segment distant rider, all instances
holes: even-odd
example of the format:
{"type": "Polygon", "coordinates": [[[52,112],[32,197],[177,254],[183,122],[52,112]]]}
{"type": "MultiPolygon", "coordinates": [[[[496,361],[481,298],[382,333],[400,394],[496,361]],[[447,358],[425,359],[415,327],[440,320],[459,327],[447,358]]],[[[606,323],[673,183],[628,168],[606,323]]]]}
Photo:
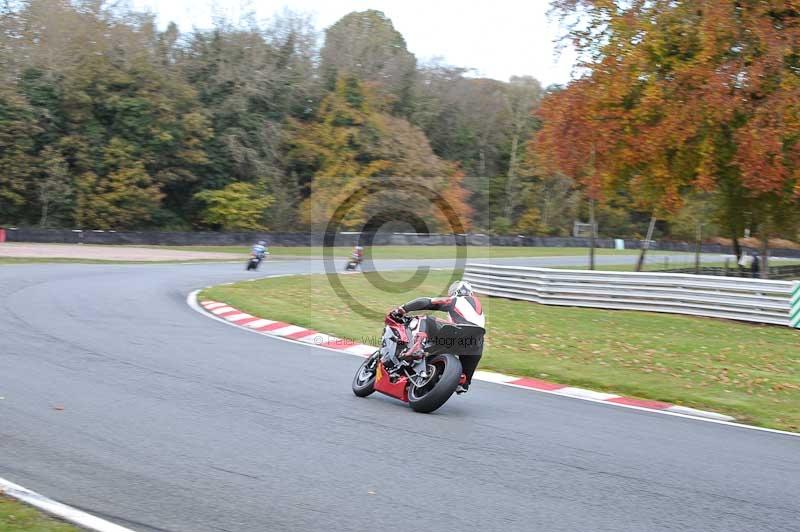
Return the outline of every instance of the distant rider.
{"type": "Polygon", "coordinates": [[[269,254],[266,241],[261,240],[256,244],[252,246],[251,254],[256,257],[260,260],[263,260],[265,256],[269,254]]]}
{"type": "Polygon", "coordinates": [[[352,255],[352,259],[358,264],[362,263],[363,257],[363,247],[359,245],[357,245],[353,248],[352,255]]]}
{"type": "Polygon", "coordinates": [[[469,282],[461,280],[453,283],[448,290],[448,297],[432,298],[418,298],[392,310],[390,314],[401,317],[408,312],[425,310],[442,311],[448,313],[448,320],[441,320],[431,316],[420,316],[416,330],[412,332],[411,346],[400,357],[405,360],[413,360],[421,358],[424,354],[425,344],[430,336],[436,338],[439,334],[443,324],[457,324],[476,327],[476,342],[469,356],[460,357],[462,368],[467,378],[465,385],[460,385],[455,391],[460,394],[467,391],[482,354],[483,344],[483,335],[485,331],[485,317],[483,313],[481,303],[475,295],[469,282]]]}

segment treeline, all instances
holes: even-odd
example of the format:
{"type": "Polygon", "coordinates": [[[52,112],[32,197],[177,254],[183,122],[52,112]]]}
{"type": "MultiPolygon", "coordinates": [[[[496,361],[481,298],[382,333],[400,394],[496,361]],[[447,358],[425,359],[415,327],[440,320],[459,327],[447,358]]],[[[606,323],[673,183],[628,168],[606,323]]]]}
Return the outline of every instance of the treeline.
{"type": "Polygon", "coordinates": [[[306,229],[324,226],[346,198],[376,182],[385,183],[386,198],[368,197],[342,219],[345,227],[357,228],[378,211],[401,215],[398,204],[427,221],[431,230],[452,229],[435,207],[393,186],[397,177],[421,177],[451,205],[465,229],[503,234],[567,235],[574,221],[595,219],[601,236],[642,237],[653,220],[654,238],[739,237],[749,230],[758,236],[797,239],[800,211],[800,14],[793,2],[553,0],[553,12],[569,26],[567,37],[582,56],[572,83],[544,89],[533,77],[516,77],[507,82],[472,77],[467,69],[440,64],[420,64],[385,15],[374,10],[348,14],[320,35],[305,17],[287,12],[265,24],[216,22],[214,28],[180,34],[174,24],[160,32],[151,15],[109,7],[101,0],[21,0],[0,5],[0,224],[97,229],[306,229]]]}
{"type": "MultiPolygon", "coordinates": [[[[32,0],[2,4],[0,23],[0,224],[99,229],[298,229],[324,224],[340,200],[372,179],[422,175],[454,207],[467,229],[565,234],[571,229],[575,192],[567,178],[535,179],[525,167],[527,142],[537,122],[532,113],[544,93],[537,80],[522,76],[507,83],[469,77],[467,70],[438,64],[419,64],[389,20],[377,10],[349,14],[327,30],[322,40],[305,17],[287,12],[266,24],[217,22],[214,28],[181,34],[173,24],[160,32],[151,15],[107,7],[101,0],[32,0]]],[[[439,225],[430,205],[418,205],[419,216],[439,225]]],[[[353,227],[364,219],[356,213],[344,220],[353,227]]]]}

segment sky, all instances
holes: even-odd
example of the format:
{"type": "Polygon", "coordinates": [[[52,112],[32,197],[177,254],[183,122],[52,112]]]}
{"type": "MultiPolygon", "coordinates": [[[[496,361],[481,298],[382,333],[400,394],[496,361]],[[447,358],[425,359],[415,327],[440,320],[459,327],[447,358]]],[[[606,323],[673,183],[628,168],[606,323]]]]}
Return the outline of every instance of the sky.
{"type": "Polygon", "coordinates": [[[569,80],[575,56],[570,48],[558,54],[555,41],[562,32],[557,22],[547,18],[549,0],[494,0],[490,2],[469,0],[244,0],[240,3],[209,0],[131,0],[131,4],[138,10],[146,9],[155,12],[160,28],[174,21],[182,31],[211,27],[213,15],[222,13],[235,22],[243,12],[254,11],[258,19],[268,19],[287,8],[294,12],[310,15],[317,31],[324,30],[349,12],[376,9],[385,13],[405,38],[409,49],[422,63],[439,57],[445,64],[476,69],[475,75],[506,81],[513,75],[532,75],[545,86],[555,83],[565,83],[569,80]]]}

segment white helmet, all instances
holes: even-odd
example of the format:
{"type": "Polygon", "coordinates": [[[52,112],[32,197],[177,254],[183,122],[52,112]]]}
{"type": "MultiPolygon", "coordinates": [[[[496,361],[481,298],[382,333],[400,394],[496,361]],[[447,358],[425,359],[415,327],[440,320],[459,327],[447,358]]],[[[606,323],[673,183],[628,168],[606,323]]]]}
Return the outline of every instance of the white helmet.
{"type": "Polygon", "coordinates": [[[453,296],[468,296],[472,295],[473,289],[470,283],[464,280],[460,280],[451,284],[448,290],[448,295],[452,297],[453,296]]]}

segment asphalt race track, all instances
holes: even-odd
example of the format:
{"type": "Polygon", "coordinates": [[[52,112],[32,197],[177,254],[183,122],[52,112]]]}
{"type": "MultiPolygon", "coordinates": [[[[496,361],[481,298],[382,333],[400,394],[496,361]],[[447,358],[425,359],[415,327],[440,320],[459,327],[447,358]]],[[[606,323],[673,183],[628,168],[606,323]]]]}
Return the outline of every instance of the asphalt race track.
{"type": "MultiPolygon", "coordinates": [[[[349,389],[359,358],[246,333],[202,316],[185,305],[188,292],[206,285],[254,277],[232,263],[187,265],[10,265],[0,269],[0,477],[138,531],[502,531],[800,531],[800,438],[617,407],[478,382],[467,395],[455,398],[433,415],[421,415],[386,397],[356,398],[349,389]]],[[[319,271],[320,261],[267,261],[258,275],[319,271]]],[[[410,264],[387,261],[380,269],[410,264]]]]}

